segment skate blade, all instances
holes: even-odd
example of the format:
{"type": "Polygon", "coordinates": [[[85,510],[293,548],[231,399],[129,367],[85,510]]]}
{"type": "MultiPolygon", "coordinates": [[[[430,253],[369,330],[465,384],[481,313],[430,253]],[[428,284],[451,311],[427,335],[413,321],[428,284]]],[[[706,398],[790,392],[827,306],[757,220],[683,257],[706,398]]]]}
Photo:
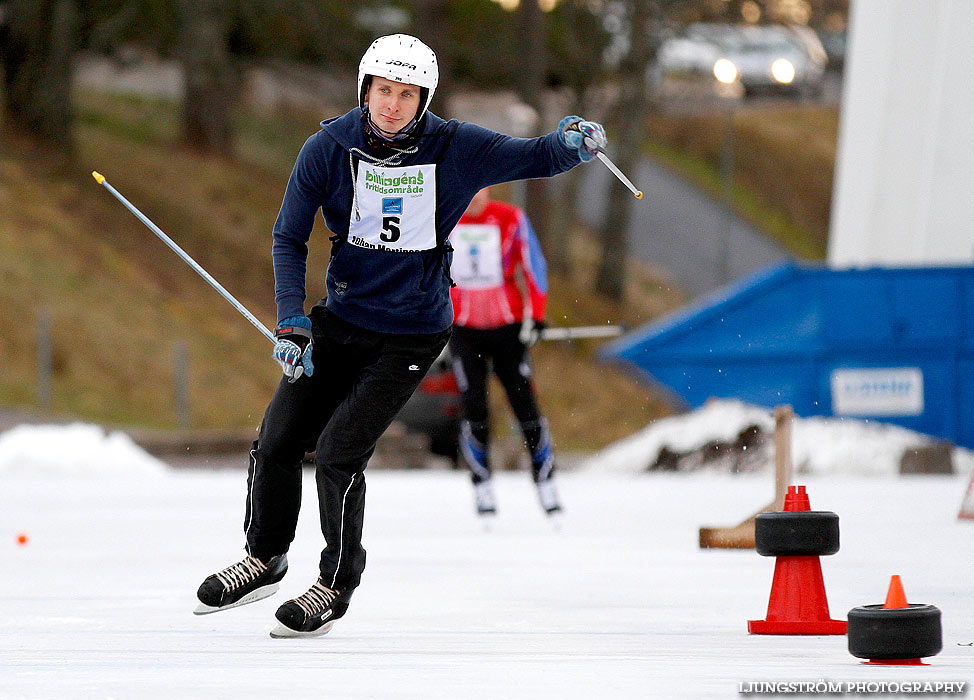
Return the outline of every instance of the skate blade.
{"type": "Polygon", "coordinates": [[[196,615],[204,615],[226,610],[247,604],[252,603],[270,596],[277,592],[280,586],[278,582],[256,589],[236,602],[229,605],[218,607],[209,606],[201,602],[193,612],[196,615]]]}
{"type": "Polygon", "coordinates": [[[270,637],[278,639],[285,638],[317,637],[327,634],[331,629],[334,624],[334,620],[326,623],[316,630],[308,631],[300,631],[294,630],[280,623],[278,623],[269,633],[270,637]]]}
{"type": "Polygon", "coordinates": [[[497,516],[495,510],[490,511],[478,511],[477,514],[482,530],[486,533],[491,532],[497,516]]]}
{"type": "Polygon", "coordinates": [[[563,525],[563,515],[561,510],[546,511],[547,520],[553,530],[557,532],[561,530],[563,525]]]}

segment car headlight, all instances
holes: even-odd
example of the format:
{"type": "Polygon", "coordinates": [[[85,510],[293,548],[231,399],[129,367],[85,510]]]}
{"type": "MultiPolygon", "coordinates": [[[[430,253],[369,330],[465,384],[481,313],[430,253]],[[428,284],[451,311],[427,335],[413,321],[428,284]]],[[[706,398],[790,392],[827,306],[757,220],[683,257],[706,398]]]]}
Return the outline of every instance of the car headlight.
{"type": "Polygon", "coordinates": [[[736,67],[733,62],[725,58],[721,58],[714,63],[713,70],[714,76],[722,83],[729,84],[734,82],[738,77],[738,72],[736,67]]]}
{"type": "Polygon", "coordinates": [[[795,80],[796,73],[794,65],[787,59],[779,58],[772,63],[771,70],[772,77],[779,83],[784,84],[790,84],[795,80]]]}

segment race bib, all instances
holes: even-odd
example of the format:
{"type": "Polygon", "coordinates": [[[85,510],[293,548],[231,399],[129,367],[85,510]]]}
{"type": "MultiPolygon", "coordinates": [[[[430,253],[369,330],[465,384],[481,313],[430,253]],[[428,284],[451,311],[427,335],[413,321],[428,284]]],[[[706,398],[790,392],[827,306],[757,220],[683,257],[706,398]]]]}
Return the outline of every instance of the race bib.
{"type": "Polygon", "coordinates": [[[454,253],[451,268],[451,275],[458,286],[470,290],[485,289],[500,286],[503,282],[501,239],[501,232],[499,226],[492,224],[461,224],[456,227],[450,237],[450,241],[454,248],[454,253]]]}
{"type": "Polygon", "coordinates": [[[359,220],[355,220],[355,212],[350,216],[348,242],[359,247],[400,252],[415,252],[437,248],[435,224],[436,193],[435,164],[400,167],[378,167],[363,161],[359,163],[356,186],[359,220]]]}

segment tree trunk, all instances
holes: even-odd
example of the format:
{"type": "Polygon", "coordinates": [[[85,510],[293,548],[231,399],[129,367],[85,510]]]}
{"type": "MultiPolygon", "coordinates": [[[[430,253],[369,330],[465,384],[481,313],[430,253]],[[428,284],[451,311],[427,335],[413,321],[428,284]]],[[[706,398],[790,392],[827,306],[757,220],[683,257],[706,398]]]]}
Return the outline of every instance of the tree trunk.
{"type": "Polygon", "coordinates": [[[414,4],[415,15],[413,21],[415,35],[420,37],[436,54],[439,75],[438,84],[430,110],[448,120],[450,117],[449,104],[453,91],[452,69],[453,65],[451,50],[453,46],[450,31],[450,3],[446,0],[423,0],[414,4]]]}
{"type": "MultiPolygon", "coordinates": [[[[547,253],[547,260],[552,271],[565,275],[571,274],[572,268],[571,243],[573,230],[578,219],[578,199],[584,170],[587,166],[583,164],[560,176],[561,186],[557,199],[557,205],[551,217],[551,227],[549,233],[549,249],[547,253]]],[[[584,102],[585,86],[580,83],[575,86],[576,96],[574,104],[569,113],[586,117],[584,102]]]]}
{"type": "MultiPolygon", "coordinates": [[[[522,52],[519,58],[520,65],[518,87],[521,99],[535,110],[538,116],[538,133],[545,131],[545,113],[544,96],[546,65],[545,32],[545,17],[536,0],[522,0],[518,12],[518,30],[522,52]]],[[[525,182],[525,211],[537,235],[542,248],[547,255],[552,247],[550,232],[550,214],[548,182],[542,178],[525,182]]]]}
{"type": "Polygon", "coordinates": [[[551,213],[551,225],[548,234],[548,247],[546,251],[546,257],[549,269],[562,275],[568,275],[572,269],[571,247],[572,233],[576,222],[577,208],[576,204],[579,194],[580,182],[582,173],[577,168],[558,176],[561,180],[561,189],[557,198],[558,204],[555,211],[551,213]]]}
{"type": "MultiPolygon", "coordinates": [[[[642,150],[642,141],[646,133],[645,124],[648,103],[644,81],[646,68],[652,56],[648,38],[649,21],[652,12],[649,1],[635,0],[631,4],[630,50],[619,70],[620,91],[619,100],[611,112],[610,122],[613,127],[615,163],[621,171],[631,178],[642,150]]],[[[602,255],[595,287],[596,291],[616,301],[623,301],[626,278],[627,236],[634,199],[630,191],[613,177],[609,192],[608,210],[602,232],[602,255]]],[[[640,205],[645,206],[644,200],[639,200],[640,205]]]]}
{"type": "Polygon", "coordinates": [[[4,7],[4,24],[0,26],[0,61],[3,65],[3,77],[6,108],[5,126],[14,132],[25,135],[69,157],[73,152],[71,87],[79,24],[78,14],[73,0],[15,0],[4,7]]]}
{"type": "Polygon", "coordinates": [[[188,146],[197,151],[232,156],[234,143],[232,117],[241,92],[241,77],[228,48],[228,22],[224,5],[218,0],[177,0],[180,23],[179,54],[184,73],[184,91],[182,115],[183,140],[188,146]]]}
{"type": "MultiPolygon", "coordinates": [[[[561,181],[561,187],[557,197],[557,205],[551,215],[551,229],[548,233],[549,246],[548,265],[553,271],[565,275],[571,274],[572,268],[571,243],[573,230],[578,220],[578,198],[585,169],[592,164],[582,164],[558,176],[561,181]]],[[[577,84],[574,104],[568,114],[576,114],[587,119],[584,103],[585,87],[577,84]]]]}
{"type": "MultiPolygon", "coordinates": [[[[607,210],[601,237],[601,256],[595,286],[597,292],[615,301],[620,301],[624,299],[626,277],[626,263],[628,255],[627,236],[633,197],[627,188],[613,178],[609,191],[607,210]]],[[[626,143],[630,139],[619,138],[618,151],[614,161],[622,172],[630,174],[637,160],[633,150],[638,145],[626,143]]]]}

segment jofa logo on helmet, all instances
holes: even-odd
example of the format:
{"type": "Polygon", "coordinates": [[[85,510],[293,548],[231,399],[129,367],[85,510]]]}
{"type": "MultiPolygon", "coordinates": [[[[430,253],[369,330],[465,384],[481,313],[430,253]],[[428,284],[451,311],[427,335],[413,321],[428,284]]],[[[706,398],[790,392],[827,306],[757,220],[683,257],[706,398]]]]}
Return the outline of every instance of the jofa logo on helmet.
{"type": "Polygon", "coordinates": [[[416,70],[417,66],[410,64],[397,60],[387,61],[386,65],[391,65],[409,68],[412,70],[416,70]]]}

